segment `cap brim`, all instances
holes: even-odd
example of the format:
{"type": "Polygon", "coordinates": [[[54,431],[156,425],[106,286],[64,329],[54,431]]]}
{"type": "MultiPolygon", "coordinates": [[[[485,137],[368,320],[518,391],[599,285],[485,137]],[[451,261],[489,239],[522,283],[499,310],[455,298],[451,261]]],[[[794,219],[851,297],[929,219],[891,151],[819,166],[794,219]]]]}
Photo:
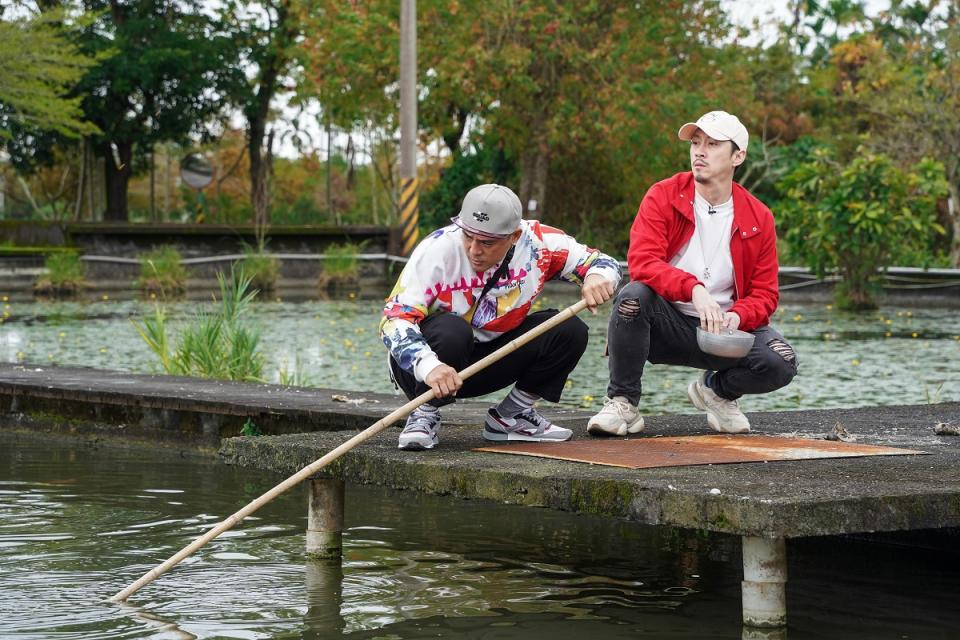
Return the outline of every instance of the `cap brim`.
{"type": "Polygon", "coordinates": [[[678,132],[678,137],[680,140],[687,141],[691,140],[692,136],[699,127],[696,123],[687,122],[681,127],[678,132]]]}
{"type": "Polygon", "coordinates": [[[474,235],[491,239],[501,239],[509,237],[513,232],[506,234],[493,234],[473,228],[463,223],[459,216],[455,216],[450,219],[453,224],[466,231],[474,235]]]}
{"type": "Polygon", "coordinates": [[[734,139],[728,134],[719,130],[712,129],[706,124],[687,123],[682,126],[678,132],[678,136],[680,140],[689,141],[698,129],[702,131],[712,139],[722,141],[733,141],[734,139]]]}

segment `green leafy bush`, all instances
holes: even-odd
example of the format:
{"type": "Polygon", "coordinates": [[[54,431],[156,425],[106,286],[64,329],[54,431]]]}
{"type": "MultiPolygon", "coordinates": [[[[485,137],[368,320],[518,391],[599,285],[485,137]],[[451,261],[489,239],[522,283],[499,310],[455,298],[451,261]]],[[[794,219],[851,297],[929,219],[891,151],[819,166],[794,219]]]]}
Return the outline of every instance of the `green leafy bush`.
{"type": "Polygon", "coordinates": [[[945,232],[937,222],[936,202],[948,193],[942,164],[926,159],[908,169],[901,169],[889,156],[874,153],[861,147],[851,162],[845,166],[838,162],[830,149],[822,148],[814,151],[810,160],[797,166],[779,182],[778,187],[785,196],[780,204],[779,217],[787,229],[785,238],[792,255],[803,260],[820,276],[831,270],[838,270],[843,279],[835,291],[838,307],[850,309],[870,309],[876,307],[877,278],[881,269],[905,261],[932,259],[934,237],[945,232]]]}

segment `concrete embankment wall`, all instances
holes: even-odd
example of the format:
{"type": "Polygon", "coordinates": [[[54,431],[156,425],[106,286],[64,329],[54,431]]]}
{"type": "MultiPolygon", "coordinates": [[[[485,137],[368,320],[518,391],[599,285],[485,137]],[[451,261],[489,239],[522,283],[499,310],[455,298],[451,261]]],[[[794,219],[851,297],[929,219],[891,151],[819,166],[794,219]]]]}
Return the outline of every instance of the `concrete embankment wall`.
{"type": "Polygon", "coordinates": [[[398,397],[381,394],[355,394],[342,391],[208,380],[171,376],[134,375],[129,373],[78,368],[42,368],[28,365],[0,364],[0,431],[15,434],[74,439],[90,445],[104,444],[158,448],[174,453],[213,456],[224,438],[238,436],[247,424],[258,433],[275,435],[325,430],[360,431],[402,403],[398,397]]]}
{"type": "MultiPolygon", "coordinates": [[[[247,249],[258,246],[259,234],[265,241],[264,251],[278,256],[280,268],[278,289],[292,290],[297,295],[313,297],[324,262],[319,257],[333,244],[352,244],[367,258],[359,262],[359,278],[353,289],[384,296],[398,270],[398,261],[390,257],[400,254],[398,229],[384,226],[348,225],[337,227],[315,225],[270,227],[262,234],[252,225],[75,223],[0,221],[0,244],[15,245],[5,253],[0,249],[0,293],[31,293],[34,279],[43,272],[45,253],[52,247],[73,247],[84,257],[89,279],[95,289],[105,291],[132,290],[140,271],[138,256],[163,245],[176,247],[184,258],[189,275],[188,291],[216,289],[216,271],[228,270],[232,262],[247,249]]],[[[895,305],[927,305],[960,307],[960,270],[891,267],[882,277],[881,303],[895,305]]],[[[783,266],[780,273],[781,297],[784,302],[828,302],[838,277],[817,278],[807,268],[783,266]]]]}
{"type": "Polygon", "coordinates": [[[388,227],[367,225],[348,225],[336,227],[314,225],[270,227],[260,235],[254,225],[154,224],[82,223],[76,224],[36,223],[0,221],[0,242],[15,245],[5,252],[0,249],[0,291],[6,294],[31,291],[36,278],[43,273],[46,254],[53,248],[70,247],[78,252],[85,264],[88,282],[98,291],[132,290],[141,270],[139,256],[157,248],[167,246],[176,248],[182,256],[188,275],[187,289],[216,289],[216,272],[229,270],[232,263],[263,242],[264,252],[278,257],[279,268],[278,288],[304,289],[306,294],[316,291],[320,274],[324,271],[324,261],[320,258],[332,245],[353,246],[361,254],[375,259],[359,259],[356,286],[374,286],[381,290],[393,274],[388,256],[398,253],[396,230],[388,227]]]}

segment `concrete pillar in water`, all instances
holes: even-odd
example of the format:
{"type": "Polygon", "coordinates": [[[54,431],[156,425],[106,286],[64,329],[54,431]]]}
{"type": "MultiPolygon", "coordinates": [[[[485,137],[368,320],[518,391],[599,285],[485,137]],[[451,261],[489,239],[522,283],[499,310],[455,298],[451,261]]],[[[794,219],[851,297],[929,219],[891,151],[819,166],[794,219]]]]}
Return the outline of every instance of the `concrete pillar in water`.
{"type": "Polygon", "coordinates": [[[742,539],[742,550],[744,579],[742,583],[742,612],[743,624],[749,627],[773,628],[786,626],[786,608],[785,587],[787,578],[786,545],[784,537],[768,538],[745,536],[742,539]]]}
{"type": "Polygon", "coordinates": [[[340,559],[342,552],[342,534],[344,518],[344,482],[338,479],[313,477],[309,481],[309,491],[308,522],[306,536],[306,551],[309,556],[320,559],[340,559]]]}

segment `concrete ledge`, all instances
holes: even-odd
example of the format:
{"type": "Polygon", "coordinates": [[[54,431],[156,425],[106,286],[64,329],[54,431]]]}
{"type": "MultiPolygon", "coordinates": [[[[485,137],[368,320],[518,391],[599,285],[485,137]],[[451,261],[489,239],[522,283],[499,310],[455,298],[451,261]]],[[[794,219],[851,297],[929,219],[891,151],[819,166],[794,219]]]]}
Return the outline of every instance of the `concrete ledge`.
{"type": "Polygon", "coordinates": [[[400,397],[383,394],[357,394],[334,390],[232,382],[159,375],[153,376],[91,369],[0,364],[0,430],[80,437],[90,442],[113,441],[127,445],[161,446],[184,451],[214,454],[223,437],[237,436],[248,419],[264,434],[298,433],[311,431],[365,428],[402,403],[400,397]],[[348,398],[364,402],[337,402],[332,396],[345,394],[348,398]]]}
{"type": "MultiPolygon", "coordinates": [[[[681,467],[636,470],[470,451],[484,444],[478,426],[444,425],[439,449],[428,452],[400,452],[396,447],[396,430],[387,431],[344,456],[331,467],[330,474],[350,482],[367,483],[398,489],[609,516],[639,522],[771,538],[939,528],[960,526],[960,438],[933,435],[936,422],[960,420],[960,403],[936,405],[866,409],[753,414],[751,420],[757,433],[822,438],[839,419],[863,443],[922,449],[932,455],[880,457],[681,467]]],[[[226,439],[220,452],[224,461],[290,475],[345,441],[344,434],[319,433],[271,437],[226,439]]],[[[702,416],[664,416],[650,418],[644,437],[709,433],[702,416]]],[[[582,421],[577,437],[583,438],[582,421]]]]}
{"type": "MultiPolygon", "coordinates": [[[[756,433],[821,438],[839,421],[863,443],[923,450],[931,455],[859,458],[680,467],[638,470],[471,451],[486,444],[479,432],[485,404],[462,402],[445,408],[440,448],[430,452],[402,452],[396,448],[397,429],[388,430],[344,456],[330,470],[330,474],[348,481],[430,493],[602,515],[634,521],[770,538],[959,527],[960,518],[960,437],[934,435],[933,428],[937,422],[960,424],[960,403],[856,409],[749,414],[756,433]]],[[[45,368],[0,364],[0,433],[79,438],[84,442],[160,448],[192,454],[213,455],[219,447],[223,461],[287,475],[294,473],[403,404],[402,396],[227,382],[71,368],[45,368]],[[248,418],[267,436],[235,438],[248,418]],[[349,402],[333,400],[342,393],[349,402]]],[[[712,433],[701,415],[651,416],[642,438],[712,433]]],[[[546,405],[545,413],[583,438],[587,412],[546,405]]]]}

